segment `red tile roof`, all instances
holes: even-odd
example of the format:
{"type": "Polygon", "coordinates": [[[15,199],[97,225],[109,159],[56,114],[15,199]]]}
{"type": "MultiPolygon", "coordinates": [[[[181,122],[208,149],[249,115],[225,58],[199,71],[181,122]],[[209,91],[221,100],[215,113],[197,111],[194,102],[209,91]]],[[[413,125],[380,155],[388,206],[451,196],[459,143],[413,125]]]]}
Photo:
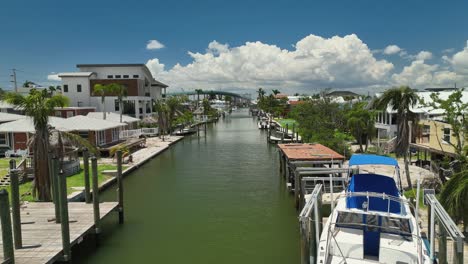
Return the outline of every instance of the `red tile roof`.
{"type": "Polygon", "coordinates": [[[286,156],[290,160],[312,160],[316,161],[327,160],[343,160],[346,158],[333,150],[320,144],[312,144],[306,143],[304,144],[277,144],[280,149],[286,156]]]}

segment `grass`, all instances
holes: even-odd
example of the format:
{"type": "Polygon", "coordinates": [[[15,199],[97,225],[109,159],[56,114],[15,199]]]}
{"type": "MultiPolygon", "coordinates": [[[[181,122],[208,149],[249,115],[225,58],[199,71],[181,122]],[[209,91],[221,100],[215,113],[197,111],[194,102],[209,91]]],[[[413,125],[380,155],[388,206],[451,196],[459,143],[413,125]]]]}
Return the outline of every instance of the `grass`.
{"type": "MultiPolygon", "coordinates": [[[[70,194],[77,190],[72,187],[84,187],[84,172],[82,169],[80,172],[74,175],[67,177],[67,194],[70,194]]],[[[32,188],[32,182],[30,181],[20,185],[20,196],[22,201],[28,201],[32,202],[35,201],[31,194],[32,188]]],[[[106,170],[116,170],[117,166],[115,165],[103,164],[98,166],[98,181],[99,185],[109,179],[113,177],[113,176],[101,173],[106,170]]],[[[2,162],[0,165],[0,172],[4,169],[5,164],[9,163],[2,162]]],[[[6,188],[10,194],[10,187],[6,187],[6,188]]],[[[123,166],[124,171],[128,166],[123,166]]],[[[8,166],[5,170],[8,171],[8,166]]],[[[2,161],[4,159],[0,159],[2,161]]],[[[91,179],[91,174],[90,177],[91,179]]]]}
{"type": "MultiPolygon", "coordinates": [[[[414,188],[413,189],[405,191],[404,194],[405,197],[409,199],[414,199],[416,196],[417,190],[418,189],[414,188]]],[[[423,191],[421,187],[419,197],[419,208],[426,208],[426,207],[423,202],[423,191]]]]}
{"type": "Polygon", "coordinates": [[[12,159],[16,160],[16,164],[18,164],[21,160],[21,158],[4,158],[0,159],[0,179],[1,179],[8,174],[9,170],[9,163],[11,159],[12,159]]]}
{"type": "Polygon", "coordinates": [[[287,124],[288,126],[289,127],[287,128],[292,129],[294,123],[295,124],[296,128],[298,124],[296,120],[292,119],[275,119],[275,121],[277,121],[282,127],[286,127],[287,124]]]}

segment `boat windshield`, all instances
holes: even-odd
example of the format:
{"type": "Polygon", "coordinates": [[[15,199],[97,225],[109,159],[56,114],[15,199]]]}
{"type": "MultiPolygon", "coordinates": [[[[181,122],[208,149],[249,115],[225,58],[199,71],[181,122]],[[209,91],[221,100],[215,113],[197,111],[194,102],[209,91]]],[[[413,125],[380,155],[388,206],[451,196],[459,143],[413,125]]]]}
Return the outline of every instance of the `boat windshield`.
{"type": "Polygon", "coordinates": [[[409,219],[391,216],[379,215],[360,213],[345,211],[339,211],[338,214],[336,224],[337,227],[350,228],[371,231],[377,231],[383,233],[397,234],[404,236],[411,236],[411,229],[409,219]]]}

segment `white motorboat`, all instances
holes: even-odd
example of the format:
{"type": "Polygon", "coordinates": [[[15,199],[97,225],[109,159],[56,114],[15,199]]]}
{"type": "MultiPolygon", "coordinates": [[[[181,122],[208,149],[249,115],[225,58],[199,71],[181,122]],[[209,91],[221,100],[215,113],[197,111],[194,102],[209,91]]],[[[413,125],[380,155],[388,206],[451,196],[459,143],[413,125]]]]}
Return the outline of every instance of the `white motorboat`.
{"type": "Polygon", "coordinates": [[[402,194],[401,182],[397,160],[388,157],[373,155],[353,155],[349,162],[349,166],[377,165],[386,165],[395,167],[394,177],[376,174],[353,174],[348,183],[347,189],[332,200],[332,212],[323,228],[318,247],[317,258],[317,263],[323,264],[342,263],[381,263],[406,264],[415,263],[426,264],[430,263],[429,253],[425,246],[421,237],[419,225],[417,223],[418,217],[413,215],[410,209],[412,205],[402,194]]]}

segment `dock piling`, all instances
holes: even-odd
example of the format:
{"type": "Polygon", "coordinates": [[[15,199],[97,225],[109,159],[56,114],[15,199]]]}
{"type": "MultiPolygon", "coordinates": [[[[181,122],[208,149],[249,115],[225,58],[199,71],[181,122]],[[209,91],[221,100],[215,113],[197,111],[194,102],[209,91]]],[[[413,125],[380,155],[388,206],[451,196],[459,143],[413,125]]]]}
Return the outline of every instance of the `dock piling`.
{"type": "Polygon", "coordinates": [[[85,197],[85,202],[87,203],[91,203],[90,183],[89,168],[89,150],[86,148],[84,148],[83,151],[83,157],[84,177],[84,181],[85,193],[84,191],[85,197]]]}
{"type": "Polygon", "coordinates": [[[19,249],[22,248],[22,235],[21,226],[20,205],[19,182],[19,175],[18,170],[14,169],[10,171],[11,200],[12,206],[12,212],[14,243],[15,249],[19,249]]]}
{"type": "Polygon", "coordinates": [[[95,156],[94,155],[91,159],[92,173],[92,194],[94,218],[95,230],[96,237],[98,237],[100,233],[100,218],[99,197],[99,192],[98,179],[97,160],[95,156]]]}
{"type": "Polygon", "coordinates": [[[51,166],[50,170],[51,176],[53,203],[54,202],[55,216],[55,220],[56,224],[61,222],[60,203],[60,195],[58,178],[59,176],[58,170],[59,164],[57,157],[54,156],[51,160],[51,166]]]}
{"type": "Polygon", "coordinates": [[[9,201],[8,192],[3,188],[0,192],[0,220],[2,232],[2,236],[3,250],[4,259],[2,263],[8,263],[15,264],[14,253],[13,236],[12,232],[11,221],[9,201]]]}
{"type": "Polygon", "coordinates": [[[122,167],[122,151],[118,149],[117,154],[117,172],[118,192],[118,204],[119,220],[119,224],[123,224],[124,222],[124,216],[123,191],[123,186],[122,167]]]}
{"type": "Polygon", "coordinates": [[[63,172],[60,172],[57,177],[58,181],[59,189],[60,212],[61,226],[62,237],[63,255],[63,260],[67,262],[71,260],[71,254],[70,233],[68,209],[67,189],[66,176],[64,176],[63,172]]]}
{"type": "Polygon", "coordinates": [[[9,161],[9,164],[10,170],[16,169],[16,160],[12,159],[9,161]]]}

